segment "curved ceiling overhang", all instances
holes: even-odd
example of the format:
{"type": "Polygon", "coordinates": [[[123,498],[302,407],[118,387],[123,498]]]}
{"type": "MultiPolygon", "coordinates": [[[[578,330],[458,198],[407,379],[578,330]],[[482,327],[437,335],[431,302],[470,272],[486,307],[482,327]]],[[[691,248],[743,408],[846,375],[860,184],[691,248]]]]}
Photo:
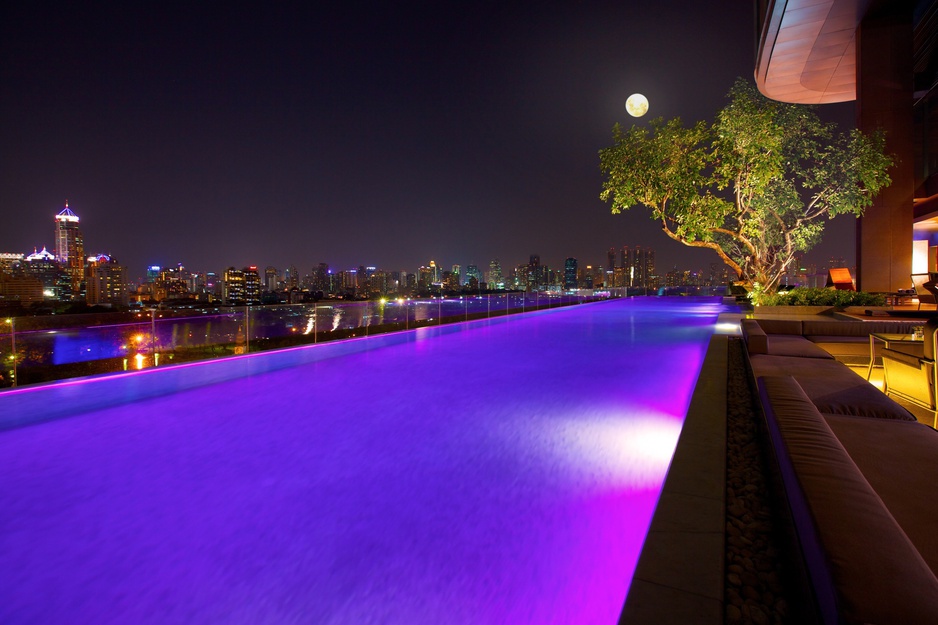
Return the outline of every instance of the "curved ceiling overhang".
{"type": "Polygon", "coordinates": [[[856,100],[856,31],[861,18],[870,0],[775,0],[769,4],[758,46],[755,76],[758,88],[766,97],[785,102],[807,104],[822,104],[856,100]]]}

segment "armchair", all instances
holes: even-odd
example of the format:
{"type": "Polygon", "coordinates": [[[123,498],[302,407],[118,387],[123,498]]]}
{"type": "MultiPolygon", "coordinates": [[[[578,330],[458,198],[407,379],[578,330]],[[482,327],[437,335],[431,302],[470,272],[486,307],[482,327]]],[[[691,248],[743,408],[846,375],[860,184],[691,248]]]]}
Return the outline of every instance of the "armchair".
{"type": "Polygon", "coordinates": [[[933,427],[938,428],[938,403],[936,403],[936,388],[938,388],[938,368],[936,362],[938,327],[938,319],[930,319],[925,326],[923,352],[922,356],[888,348],[883,349],[881,353],[884,367],[884,392],[888,395],[893,395],[931,411],[934,416],[933,427]]]}
{"type": "Polygon", "coordinates": [[[911,274],[911,278],[919,303],[920,310],[922,303],[932,304],[936,304],[936,310],[938,310],[938,284],[932,278],[932,274],[926,273],[920,274],[911,274]]]}
{"type": "Polygon", "coordinates": [[[855,287],[849,269],[845,268],[833,268],[829,270],[826,283],[826,287],[832,288],[839,290],[855,291],[855,287]]]}

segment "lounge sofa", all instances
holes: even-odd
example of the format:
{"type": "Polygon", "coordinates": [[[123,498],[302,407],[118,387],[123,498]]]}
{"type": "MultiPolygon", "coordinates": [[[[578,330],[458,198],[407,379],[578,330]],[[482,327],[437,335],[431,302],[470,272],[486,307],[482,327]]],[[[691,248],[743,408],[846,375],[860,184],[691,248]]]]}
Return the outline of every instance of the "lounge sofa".
{"type": "Polygon", "coordinates": [[[915,421],[914,416],[836,358],[832,351],[840,355],[865,352],[865,362],[869,362],[869,332],[910,332],[915,322],[880,322],[810,321],[779,319],[743,319],[741,325],[752,373],[755,378],[770,376],[792,376],[822,414],[838,414],[915,421]]]}
{"type": "Polygon", "coordinates": [[[821,413],[792,376],[769,376],[759,378],[759,390],[767,427],[814,595],[821,623],[933,624],[938,622],[938,536],[934,529],[938,511],[938,498],[934,497],[938,482],[938,432],[917,422],[821,413]]]}
{"type": "Polygon", "coordinates": [[[915,326],[922,326],[924,322],[920,320],[845,321],[825,318],[811,319],[762,318],[743,322],[754,323],[775,341],[786,336],[790,342],[793,337],[799,337],[819,347],[836,359],[847,364],[866,364],[869,360],[869,335],[873,333],[911,333],[915,326]]]}
{"type": "Polygon", "coordinates": [[[814,595],[821,623],[938,623],[938,532],[933,531],[938,512],[938,431],[917,422],[911,414],[837,359],[823,346],[841,349],[850,343],[863,348],[869,361],[869,332],[908,332],[915,323],[875,328],[873,322],[770,320],[743,320],[742,326],[751,372],[757,383],[767,430],[814,595]],[[857,332],[859,323],[868,334],[857,332]]]}

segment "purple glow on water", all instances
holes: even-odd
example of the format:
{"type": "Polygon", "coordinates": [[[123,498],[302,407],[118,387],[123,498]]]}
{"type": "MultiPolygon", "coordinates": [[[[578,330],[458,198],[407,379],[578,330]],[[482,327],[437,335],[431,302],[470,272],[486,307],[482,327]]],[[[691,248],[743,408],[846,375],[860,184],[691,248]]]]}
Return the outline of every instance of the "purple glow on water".
{"type": "MultiPolygon", "coordinates": [[[[132,380],[159,378],[125,377],[70,385],[67,392],[112,393],[125,403],[0,433],[0,559],[5,577],[0,587],[0,623],[613,623],[618,618],[719,308],[716,304],[681,300],[625,300],[412,332],[395,342],[377,337],[355,343],[382,347],[355,351],[340,343],[256,356],[248,363],[332,350],[336,355],[134,402],[127,395],[132,380]]],[[[21,394],[0,394],[0,412],[23,409],[21,394]]],[[[29,401],[62,399],[56,386],[32,389],[29,401]]]]}

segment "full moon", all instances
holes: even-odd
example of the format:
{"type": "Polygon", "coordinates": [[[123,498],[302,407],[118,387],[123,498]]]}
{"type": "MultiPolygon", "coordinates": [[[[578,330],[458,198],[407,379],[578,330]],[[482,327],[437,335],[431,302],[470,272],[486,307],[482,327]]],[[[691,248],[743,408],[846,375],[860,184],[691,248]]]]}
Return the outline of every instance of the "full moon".
{"type": "Polygon", "coordinates": [[[649,106],[647,98],[643,95],[639,93],[630,95],[624,106],[629,114],[634,117],[640,117],[647,113],[649,106]]]}

